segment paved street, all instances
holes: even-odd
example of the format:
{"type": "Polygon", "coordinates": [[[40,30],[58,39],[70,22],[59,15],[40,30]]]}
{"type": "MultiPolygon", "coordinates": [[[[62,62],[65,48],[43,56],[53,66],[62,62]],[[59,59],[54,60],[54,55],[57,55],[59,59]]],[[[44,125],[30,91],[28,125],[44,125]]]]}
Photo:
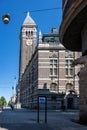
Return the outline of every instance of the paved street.
{"type": "Polygon", "coordinates": [[[80,125],[79,123],[76,123],[71,120],[74,119],[78,119],[79,115],[79,112],[77,111],[69,111],[65,112],[57,111],[49,111],[47,115],[47,124],[44,123],[44,111],[40,112],[40,122],[38,125],[37,120],[37,112],[35,111],[23,109],[17,110],[16,109],[12,111],[11,109],[5,109],[4,111],[0,112],[0,130],[79,130],[77,129],[82,130],[87,130],[87,126],[80,125]]]}
{"type": "Polygon", "coordinates": [[[30,130],[28,129],[33,130],[53,130],[50,128],[45,124],[44,123],[38,124],[36,118],[36,112],[34,112],[22,109],[23,110],[13,110],[13,111],[10,109],[6,109],[2,112],[0,112],[0,130],[30,130]]]}

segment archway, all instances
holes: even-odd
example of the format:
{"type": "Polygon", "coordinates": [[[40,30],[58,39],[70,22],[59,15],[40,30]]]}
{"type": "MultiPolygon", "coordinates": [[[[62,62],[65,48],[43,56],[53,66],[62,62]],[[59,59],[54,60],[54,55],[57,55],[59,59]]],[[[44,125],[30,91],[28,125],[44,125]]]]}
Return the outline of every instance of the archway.
{"type": "Polygon", "coordinates": [[[55,83],[51,83],[50,86],[50,90],[53,91],[57,91],[57,84],[55,83]]]}
{"type": "Polygon", "coordinates": [[[68,109],[72,109],[73,107],[73,99],[74,98],[71,97],[67,98],[67,107],[68,109]]]}

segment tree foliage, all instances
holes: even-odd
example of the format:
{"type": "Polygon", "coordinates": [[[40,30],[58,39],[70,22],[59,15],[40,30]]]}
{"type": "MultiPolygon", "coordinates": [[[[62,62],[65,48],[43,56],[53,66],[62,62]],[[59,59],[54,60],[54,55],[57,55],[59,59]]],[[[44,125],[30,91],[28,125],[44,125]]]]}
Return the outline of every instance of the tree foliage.
{"type": "Polygon", "coordinates": [[[7,104],[6,100],[4,96],[3,95],[0,99],[0,107],[1,107],[5,104],[7,104]]]}

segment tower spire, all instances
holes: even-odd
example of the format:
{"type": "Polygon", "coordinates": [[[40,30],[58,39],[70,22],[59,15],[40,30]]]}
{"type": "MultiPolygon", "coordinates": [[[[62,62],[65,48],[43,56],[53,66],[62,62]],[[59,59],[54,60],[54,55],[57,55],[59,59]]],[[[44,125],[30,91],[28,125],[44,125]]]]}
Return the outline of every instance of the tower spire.
{"type": "Polygon", "coordinates": [[[27,15],[28,17],[30,14],[28,10],[27,15]]]}
{"type": "Polygon", "coordinates": [[[25,19],[23,23],[23,25],[30,25],[31,26],[32,25],[36,26],[36,24],[32,18],[31,17],[29,11],[28,11],[25,19]]]}

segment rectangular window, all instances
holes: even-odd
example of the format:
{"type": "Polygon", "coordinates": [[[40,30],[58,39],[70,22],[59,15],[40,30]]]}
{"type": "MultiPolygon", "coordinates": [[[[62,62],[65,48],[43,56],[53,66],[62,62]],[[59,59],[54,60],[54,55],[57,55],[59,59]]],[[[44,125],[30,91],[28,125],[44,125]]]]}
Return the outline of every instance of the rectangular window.
{"type": "Polygon", "coordinates": [[[74,71],[72,65],[73,60],[69,59],[68,58],[65,62],[66,66],[66,75],[73,76],[74,71]]]}
{"type": "Polygon", "coordinates": [[[57,75],[57,68],[54,68],[54,75],[57,75]]]}
{"type": "Polygon", "coordinates": [[[51,59],[50,62],[50,75],[54,75],[53,76],[57,75],[57,60],[53,59],[51,59]]]}
{"type": "Polygon", "coordinates": [[[53,71],[51,67],[50,70],[50,75],[53,75],[53,71]]]}
{"type": "Polygon", "coordinates": [[[66,68],[66,75],[68,75],[68,68],[66,68]]]}

